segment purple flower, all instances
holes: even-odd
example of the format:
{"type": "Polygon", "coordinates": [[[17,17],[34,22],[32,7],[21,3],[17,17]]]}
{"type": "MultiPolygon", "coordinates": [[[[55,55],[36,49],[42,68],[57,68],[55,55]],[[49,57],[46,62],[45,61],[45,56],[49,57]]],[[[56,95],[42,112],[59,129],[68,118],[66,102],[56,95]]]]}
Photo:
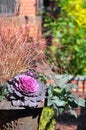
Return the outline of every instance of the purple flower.
{"type": "Polygon", "coordinates": [[[36,73],[34,73],[30,71],[31,72],[25,72],[21,74],[19,74],[14,77],[8,82],[7,91],[8,92],[6,96],[8,99],[9,100],[11,101],[13,106],[17,106],[18,107],[22,106],[27,107],[34,107],[34,108],[38,106],[42,100],[43,101],[46,97],[46,85],[38,79],[38,75],[37,77],[36,73]]]}
{"type": "Polygon", "coordinates": [[[34,93],[38,91],[39,89],[39,85],[36,79],[33,78],[33,77],[22,74],[22,75],[19,76],[19,82],[20,82],[18,86],[16,86],[16,89],[23,92],[28,93],[34,93]]]}

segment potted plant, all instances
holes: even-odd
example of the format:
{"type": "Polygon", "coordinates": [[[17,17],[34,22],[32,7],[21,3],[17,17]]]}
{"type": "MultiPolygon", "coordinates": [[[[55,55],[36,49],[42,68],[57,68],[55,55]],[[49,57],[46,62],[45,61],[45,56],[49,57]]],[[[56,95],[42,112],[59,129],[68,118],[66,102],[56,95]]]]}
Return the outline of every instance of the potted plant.
{"type": "MultiPolygon", "coordinates": [[[[5,97],[9,100],[16,109],[19,108],[23,107],[27,108],[24,110],[26,114],[28,110],[31,114],[31,109],[33,112],[33,116],[36,114],[40,116],[41,112],[40,115],[37,111],[37,113],[34,113],[37,107],[38,108],[41,101],[43,103],[47,98],[47,103],[40,107],[48,106],[46,107],[52,108],[56,111],[54,112],[57,113],[57,117],[60,113],[61,114],[66,111],[67,112],[69,112],[76,117],[77,117],[77,115],[74,109],[75,108],[80,107],[84,107],[85,105],[85,100],[72,93],[72,89],[75,88],[75,89],[77,88],[76,85],[69,83],[67,83],[69,78],[68,77],[67,75],[64,76],[60,79],[58,79],[54,74],[52,77],[53,80],[52,84],[47,85],[48,78],[44,75],[40,73],[33,71],[28,71],[17,75],[9,80],[7,83],[3,84],[2,89],[3,87],[2,92],[4,92],[6,93],[5,97]]],[[[28,130],[26,129],[29,127],[33,129],[38,129],[38,125],[34,127],[33,127],[32,123],[29,124],[29,126],[27,122],[27,127],[22,129],[28,130]]],[[[15,128],[15,130],[18,128],[18,129],[22,128],[17,125],[15,128]]],[[[43,130],[48,126],[43,124],[44,125],[44,129],[42,126],[43,130]]],[[[40,125],[39,130],[41,130],[41,127],[40,125]]],[[[41,120],[40,123],[42,124],[41,120]]],[[[52,117],[54,116],[52,115],[51,115],[52,117]]],[[[15,117],[14,114],[13,116],[15,117]]],[[[42,110],[41,108],[40,110],[42,110]]],[[[23,127],[25,127],[24,125],[23,127]]],[[[38,109],[37,110],[38,112],[38,109]]],[[[28,119],[29,121],[29,118],[28,119]]],[[[33,123],[33,120],[32,121],[33,123]]]]}
{"type": "MultiPolygon", "coordinates": [[[[36,80],[31,74],[29,70],[33,70],[33,69],[37,62],[41,60],[42,61],[44,56],[43,54],[42,47],[44,46],[44,43],[42,43],[43,46],[40,46],[41,42],[31,41],[29,43],[30,35],[29,37],[29,32],[26,33],[25,27],[22,27],[15,23],[9,20],[3,25],[0,28],[0,129],[5,130],[9,129],[14,130],[12,129],[24,130],[30,129],[34,129],[36,130],[38,127],[38,120],[42,110],[44,103],[42,96],[40,93],[43,94],[42,91],[44,88],[44,87],[40,82],[39,84],[38,78],[36,82],[36,80]],[[32,87],[27,88],[27,81],[30,81],[32,87]],[[23,88],[18,86],[20,83],[24,85],[23,88]],[[20,100],[17,102],[14,101],[15,97],[20,100]],[[30,97],[30,99],[27,104],[26,102],[27,98],[30,97]],[[33,96],[32,94],[28,95],[29,91],[27,90],[30,90],[30,93],[33,93],[33,96]],[[42,88],[42,89],[39,90],[39,89],[40,83],[42,88]],[[24,104],[18,103],[19,102],[21,102],[24,104]],[[33,126],[33,122],[34,120],[34,124],[33,126]],[[23,94],[23,96],[20,95],[23,94]],[[34,100],[34,101],[31,100],[35,99],[34,100]],[[24,88],[24,93],[23,91],[24,88]],[[24,99],[25,97],[25,100],[22,99],[24,99]],[[34,81],[34,85],[33,83],[34,81]],[[11,89],[12,87],[12,91],[11,89]],[[22,88],[22,92],[21,90],[22,88]],[[19,97],[18,95],[19,93],[19,97]],[[13,94],[13,98],[12,96],[13,94]],[[37,99],[37,103],[36,101],[37,99]]],[[[29,31],[29,26],[28,29],[29,31]]]]}

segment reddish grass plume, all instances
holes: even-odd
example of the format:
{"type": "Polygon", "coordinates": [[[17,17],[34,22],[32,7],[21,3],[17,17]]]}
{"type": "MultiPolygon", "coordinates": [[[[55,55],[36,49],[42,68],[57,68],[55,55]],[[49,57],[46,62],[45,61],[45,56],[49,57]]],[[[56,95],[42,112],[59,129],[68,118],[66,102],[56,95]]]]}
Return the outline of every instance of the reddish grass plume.
{"type": "Polygon", "coordinates": [[[2,83],[9,80],[11,78],[15,76],[17,74],[26,71],[30,69],[33,69],[35,64],[40,62],[44,59],[45,55],[44,56],[45,42],[41,40],[43,39],[39,39],[39,41],[34,40],[34,31],[33,33],[33,37],[30,37],[29,34],[30,28],[28,24],[27,28],[26,30],[26,26],[19,26],[15,20],[14,21],[10,20],[7,19],[7,21],[3,19],[2,20],[0,19],[0,52],[0,83],[2,83]]]}

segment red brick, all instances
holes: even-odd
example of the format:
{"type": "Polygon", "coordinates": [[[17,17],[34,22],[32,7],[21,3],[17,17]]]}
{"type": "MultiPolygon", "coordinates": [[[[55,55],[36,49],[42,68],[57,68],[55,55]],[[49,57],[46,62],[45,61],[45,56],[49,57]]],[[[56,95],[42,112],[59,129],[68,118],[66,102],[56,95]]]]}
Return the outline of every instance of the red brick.
{"type": "Polygon", "coordinates": [[[77,84],[77,80],[73,80],[71,81],[73,84],[77,84]]]}
{"type": "MultiPolygon", "coordinates": [[[[78,87],[77,91],[80,92],[86,92],[86,79],[85,81],[81,80],[77,81],[78,80],[74,80],[70,82],[73,82],[71,83],[78,85],[78,87]]],[[[76,89],[73,89],[73,91],[76,91],[76,89]]]]}
{"type": "Polygon", "coordinates": [[[21,5],[20,8],[20,15],[35,15],[36,14],[35,9],[36,8],[35,5],[35,0],[21,0],[20,5],[21,5]]]}

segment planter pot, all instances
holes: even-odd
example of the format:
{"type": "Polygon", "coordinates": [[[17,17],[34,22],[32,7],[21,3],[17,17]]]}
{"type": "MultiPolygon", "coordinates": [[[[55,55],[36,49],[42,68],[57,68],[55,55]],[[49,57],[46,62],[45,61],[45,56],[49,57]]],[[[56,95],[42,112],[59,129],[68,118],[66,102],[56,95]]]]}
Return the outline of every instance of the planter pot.
{"type": "Polygon", "coordinates": [[[44,106],[44,102],[41,102],[37,108],[31,108],[33,109],[29,108],[19,107],[20,108],[14,107],[12,106],[10,102],[2,100],[4,101],[0,102],[0,130],[38,130],[39,125],[39,121],[43,106],[44,106]]]}

